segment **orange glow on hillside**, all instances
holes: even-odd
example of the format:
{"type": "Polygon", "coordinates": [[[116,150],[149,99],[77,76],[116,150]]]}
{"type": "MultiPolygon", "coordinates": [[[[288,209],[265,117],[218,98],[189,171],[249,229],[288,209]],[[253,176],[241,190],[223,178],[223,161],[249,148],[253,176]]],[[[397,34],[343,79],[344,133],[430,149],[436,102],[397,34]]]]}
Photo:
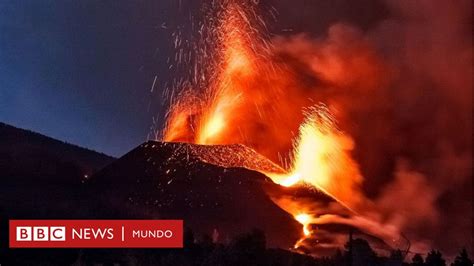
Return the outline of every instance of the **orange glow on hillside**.
{"type": "MultiPolygon", "coordinates": [[[[226,144],[245,144],[277,163],[286,170],[288,174],[264,173],[276,183],[286,187],[296,186],[301,184],[308,185],[330,196],[343,205],[352,210],[356,209],[362,198],[358,191],[363,180],[357,164],[352,157],[351,153],[355,145],[351,137],[338,129],[332,113],[345,111],[337,108],[341,103],[327,102],[316,104],[314,99],[326,99],[324,86],[355,86],[369,87],[377,82],[359,79],[373,72],[371,55],[355,55],[350,51],[343,57],[335,54],[334,49],[322,46],[319,53],[302,55],[306,60],[311,61],[307,69],[289,68],[290,59],[280,54],[278,48],[274,47],[260,35],[258,29],[264,26],[251,5],[239,4],[235,1],[228,0],[217,7],[216,22],[210,30],[215,38],[212,52],[214,60],[209,61],[209,65],[200,65],[208,75],[198,73],[194,79],[204,79],[207,85],[202,92],[192,88],[192,84],[187,84],[173,101],[167,117],[167,122],[163,134],[163,141],[178,141],[209,145],[226,144]],[[354,62],[362,62],[359,69],[352,75],[350,71],[354,66],[354,62]],[[305,71],[313,73],[319,80],[307,78],[305,71]]],[[[303,232],[306,237],[311,236],[310,225],[317,217],[313,217],[301,209],[283,208],[292,214],[297,221],[303,224],[303,232]]],[[[303,48],[295,45],[292,51],[296,53],[303,48]]]]}

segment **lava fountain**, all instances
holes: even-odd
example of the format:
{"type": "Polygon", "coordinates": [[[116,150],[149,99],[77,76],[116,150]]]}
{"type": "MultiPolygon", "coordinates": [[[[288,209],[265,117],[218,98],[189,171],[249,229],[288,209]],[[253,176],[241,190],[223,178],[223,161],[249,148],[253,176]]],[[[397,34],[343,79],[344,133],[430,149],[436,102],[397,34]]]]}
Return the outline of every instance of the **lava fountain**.
{"type": "Polygon", "coordinates": [[[336,122],[325,105],[318,105],[306,109],[305,114],[306,118],[300,127],[299,131],[299,135],[294,143],[291,167],[286,175],[270,173],[265,173],[277,183],[284,186],[292,186],[298,183],[306,183],[318,189],[323,191],[337,200],[342,204],[349,208],[356,206],[361,197],[353,194],[358,190],[354,186],[362,181],[362,176],[359,171],[358,165],[352,158],[350,153],[354,146],[353,140],[337,129],[336,122]]]}
{"type": "MultiPolygon", "coordinates": [[[[257,15],[255,4],[251,1],[243,2],[229,0],[214,4],[207,17],[211,18],[202,25],[201,42],[202,58],[195,61],[201,64],[194,67],[195,71],[186,86],[175,88],[179,92],[177,97],[172,100],[163,134],[162,140],[170,142],[187,142],[210,145],[240,143],[252,148],[282,166],[288,173],[264,173],[276,183],[286,187],[302,185],[309,186],[330,196],[355,213],[365,200],[360,192],[360,188],[363,178],[355,161],[350,154],[355,145],[351,137],[338,129],[335,117],[330,113],[334,107],[325,103],[315,104],[314,98],[318,98],[318,90],[308,91],[307,81],[301,79],[301,73],[287,65],[285,60],[265,37],[263,19],[257,15]]],[[[314,233],[309,226],[317,217],[299,207],[282,206],[283,202],[276,202],[302,224],[303,237],[297,246],[314,233]]],[[[334,69],[320,69],[321,80],[311,81],[318,84],[334,80],[334,69]],[[332,73],[328,80],[324,80],[325,73],[332,73]]],[[[339,62],[340,58],[327,58],[313,68],[332,66],[332,61],[339,62]]],[[[337,71],[342,76],[343,71],[337,71]]]]}

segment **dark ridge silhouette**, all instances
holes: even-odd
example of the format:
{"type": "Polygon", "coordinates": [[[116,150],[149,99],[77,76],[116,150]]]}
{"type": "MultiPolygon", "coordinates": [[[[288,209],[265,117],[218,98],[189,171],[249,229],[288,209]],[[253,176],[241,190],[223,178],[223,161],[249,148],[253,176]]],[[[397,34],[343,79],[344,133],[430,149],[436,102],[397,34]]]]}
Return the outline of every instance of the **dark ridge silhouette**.
{"type": "Polygon", "coordinates": [[[86,218],[92,202],[84,197],[84,191],[83,179],[113,161],[112,157],[57,140],[37,133],[0,123],[0,264],[11,265],[68,265],[69,259],[77,257],[77,250],[64,250],[60,252],[42,249],[34,250],[16,250],[8,249],[8,219],[31,219],[86,218]],[[29,262],[20,263],[25,260],[29,262]]]}
{"type": "MultiPolygon", "coordinates": [[[[146,142],[117,160],[95,152],[65,143],[31,132],[0,124],[0,263],[7,265],[311,265],[319,266],[336,265],[387,265],[409,265],[403,261],[403,253],[398,250],[392,251],[389,257],[382,257],[372,250],[377,241],[356,238],[351,242],[352,251],[332,252],[327,257],[315,258],[288,250],[301,235],[302,226],[275,203],[278,198],[292,198],[318,203],[322,210],[330,204],[337,204],[332,198],[323,193],[302,187],[285,188],[275,184],[259,171],[279,171],[278,166],[252,150],[242,145],[205,146],[181,143],[146,142]],[[187,230],[184,239],[184,249],[8,249],[8,219],[92,219],[184,219],[187,230]]],[[[325,226],[317,224],[318,238],[310,240],[305,247],[312,251],[333,234],[344,234],[354,229],[343,225],[332,224],[325,226]]],[[[425,261],[420,255],[413,259],[413,265],[444,265],[445,261],[437,250],[427,255],[425,261]]],[[[455,265],[465,265],[471,261],[464,250],[456,259],[455,265]]]]}
{"type": "MultiPolygon", "coordinates": [[[[82,183],[83,179],[113,161],[112,157],[60,141],[37,133],[0,123],[0,211],[4,216],[6,220],[15,218],[22,219],[44,219],[61,217],[68,218],[74,218],[78,210],[82,211],[80,202],[84,200],[82,194],[83,187],[82,183]]],[[[5,241],[0,246],[8,242],[4,237],[7,231],[5,222],[0,233],[0,238],[5,241]]]]}
{"type": "Polygon", "coordinates": [[[24,183],[29,184],[36,179],[39,182],[58,183],[62,182],[71,183],[70,177],[74,174],[75,181],[79,181],[78,175],[82,176],[91,174],[113,161],[113,157],[54,139],[34,132],[17,128],[0,122],[0,177],[3,185],[24,183]]]}
{"type": "Polygon", "coordinates": [[[257,228],[266,231],[268,244],[273,247],[289,248],[295,243],[301,233],[301,225],[289,214],[275,204],[264,190],[273,187],[279,187],[263,174],[236,166],[242,165],[249,168],[274,167],[272,163],[252,150],[240,145],[204,146],[182,143],[146,142],[92,176],[87,185],[93,195],[98,195],[99,201],[106,205],[112,216],[150,218],[183,219],[186,225],[198,233],[211,235],[215,232],[219,242],[224,242],[238,234],[257,228]],[[226,166],[215,165],[216,161],[225,162],[226,166]]]}
{"type": "MultiPolygon", "coordinates": [[[[312,206],[316,208],[315,215],[323,215],[335,211],[342,217],[349,214],[349,210],[324,193],[306,186],[284,187],[278,185],[260,172],[271,171],[285,171],[269,160],[244,145],[201,145],[185,143],[148,141],[112,163],[91,177],[87,185],[91,197],[100,197],[97,201],[104,204],[102,213],[107,212],[113,217],[183,219],[186,225],[198,233],[211,235],[216,232],[220,242],[225,241],[240,233],[245,232],[255,227],[266,231],[268,244],[272,247],[291,248],[302,235],[302,226],[287,212],[281,209],[278,203],[291,201],[295,204],[311,202],[312,206]]],[[[333,254],[338,243],[334,241],[343,237],[351,230],[367,239],[378,248],[391,249],[384,241],[344,224],[330,223],[310,225],[318,232],[303,242],[305,246],[300,246],[300,251],[312,254],[333,254]]]]}

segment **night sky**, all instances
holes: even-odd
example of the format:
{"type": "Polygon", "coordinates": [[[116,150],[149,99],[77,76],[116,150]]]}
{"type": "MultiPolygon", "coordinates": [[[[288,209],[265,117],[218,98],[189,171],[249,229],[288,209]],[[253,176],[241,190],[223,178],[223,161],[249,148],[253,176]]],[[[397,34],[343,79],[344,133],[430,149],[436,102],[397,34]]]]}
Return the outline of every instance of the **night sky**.
{"type": "MultiPolygon", "coordinates": [[[[153,117],[161,118],[164,111],[162,92],[166,82],[170,82],[173,77],[168,69],[167,58],[173,55],[171,34],[179,28],[190,29],[190,15],[199,16],[199,1],[152,0],[140,1],[106,0],[58,1],[8,0],[0,2],[0,121],[22,128],[29,129],[65,141],[118,157],[147,139],[153,117]],[[157,80],[154,90],[150,91],[156,74],[157,80]]],[[[285,1],[265,1],[277,8],[279,13],[277,22],[270,23],[276,32],[290,28],[297,32],[323,33],[332,22],[347,21],[365,28],[384,13],[380,3],[366,0],[356,1],[307,1],[299,0],[298,5],[286,6],[285,1]]]]}
{"type": "MultiPolygon", "coordinates": [[[[276,19],[267,21],[270,36],[286,35],[288,40],[300,40],[298,33],[304,33],[304,41],[345,48],[338,51],[343,55],[351,55],[351,40],[367,42],[378,58],[390,67],[385,74],[390,77],[389,85],[376,87],[374,95],[363,90],[354,91],[352,87],[328,91],[333,99],[346,103],[350,123],[344,125],[356,143],[355,155],[365,179],[364,190],[390,215],[407,215],[400,226],[416,240],[432,239],[432,244],[454,255],[462,246],[472,247],[472,200],[472,1],[352,0],[260,0],[262,14],[267,18],[271,5],[277,10],[276,19]],[[357,96],[345,102],[349,95],[357,96]]],[[[155,120],[157,129],[162,126],[162,119],[167,107],[162,92],[187,66],[169,69],[168,58],[174,55],[172,34],[177,31],[192,35],[192,21],[199,20],[201,4],[212,0],[103,0],[20,0],[2,0],[0,4],[0,122],[27,129],[64,141],[118,157],[145,141],[155,120]],[[157,80],[153,92],[151,89],[155,76],[157,80]]],[[[358,75],[357,66],[343,73],[358,75]]],[[[298,63],[302,63],[304,55],[297,55],[298,63]]]]}
{"type": "Polygon", "coordinates": [[[159,53],[155,49],[166,50],[169,40],[169,33],[158,26],[169,20],[171,5],[159,4],[159,1],[142,2],[135,5],[130,1],[31,1],[2,1],[0,7],[0,120],[18,127],[30,129],[55,138],[117,156],[122,154],[145,140],[153,117],[158,111],[160,98],[150,93],[150,88],[155,75],[167,67],[163,64],[160,68],[160,59],[164,62],[170,52],[166,51],[159,53]]]}

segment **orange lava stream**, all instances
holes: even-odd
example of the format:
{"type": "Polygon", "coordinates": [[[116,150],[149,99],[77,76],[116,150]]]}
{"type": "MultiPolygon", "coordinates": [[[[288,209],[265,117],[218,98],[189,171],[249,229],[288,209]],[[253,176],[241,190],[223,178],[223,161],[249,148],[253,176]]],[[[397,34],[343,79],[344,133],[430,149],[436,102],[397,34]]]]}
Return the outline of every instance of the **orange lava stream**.
{"type": "MultiPolygon", "coordinates": [[[[163,134],[163,141],[181,141],[208,145],[242,143],[273,159],[287,148],[292,150],[286,174],[264,173],[281,186],[291,186],[302,183],[306,183],[330,195],[348,208],[356,205],[353,187],[361,182],[362,178],[357,165],[350,154],[354,144],[351,138],[337,130],[334,119],[325,105],[309,107],[306,95],[291,95],[287,91],[298,85],[290,73],[286,73],[283,68],[276,67],[266,59],[269,47],[258,34],[258,19],[251,6],[241,4],[228,0],[218,10],[218,22],[213,30],[216,31],[215,55],[217,59],[208,66],[213,72],[211,77],[207,77],[209,86],[201,95],[185,90],[170,108],[163,134]],[[291,139],[292,130],[299,124],[299,135],[291,139]]],[[[309,226],[314,217],[299,210],[290,210],[295,219],[302,224],[304,238],[313,234],[309,226]]]]}

